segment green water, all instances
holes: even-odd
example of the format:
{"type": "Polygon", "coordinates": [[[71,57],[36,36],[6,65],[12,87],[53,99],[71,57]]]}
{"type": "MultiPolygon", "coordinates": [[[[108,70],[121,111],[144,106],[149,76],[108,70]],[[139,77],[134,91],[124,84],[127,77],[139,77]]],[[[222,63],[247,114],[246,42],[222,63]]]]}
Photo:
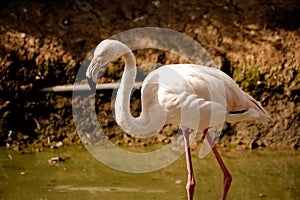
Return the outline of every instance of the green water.
{"type": "MultiPolygon", "coordinates": [[[[73,147],[54,150],[45,150],[40,153],[27,153],[23,154],[5,149],[0,149],[0,199],[34,199],[38,200],[65,199],[71,199],[128,200],[134,200],[138,199],[147,200],[186,200],[185,186],[186,182],[186,173],[185,160],[183,156],[170,166],[158,171],[142,174],[133,174],[116,171],[103,165],[91,156],[84,148],[73,147]],[[67,156],[71,156],[67,161],[52,165],[48,163],[48,159],[54,156],[67,156]]],[[[228,199],[244,200],[251,199],[300,199],[300,151],[287,150],[283,151],[267,150],[248,151],[242,150],[234,153],[225,151],[221,153],[233,177],[232,185],[228,195],[228,199]]],[[[222,174],[213,156],[210,154],[202,160],[194,155],[193,160],[196,177],[196,183],[195,200],[220,199],[222,192],[222,174]]]]}

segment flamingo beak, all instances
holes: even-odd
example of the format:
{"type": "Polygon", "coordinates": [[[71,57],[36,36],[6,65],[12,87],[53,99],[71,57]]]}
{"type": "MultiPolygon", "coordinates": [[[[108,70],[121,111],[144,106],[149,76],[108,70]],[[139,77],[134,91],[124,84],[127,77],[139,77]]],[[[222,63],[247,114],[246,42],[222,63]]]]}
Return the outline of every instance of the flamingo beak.
{"type": "Polygon", "coordinates": [[[95,93],[96,91],[96,84],[92,79],[92,78],[87,77],[88,83],[89,86],[92,92],[95,93]]]}

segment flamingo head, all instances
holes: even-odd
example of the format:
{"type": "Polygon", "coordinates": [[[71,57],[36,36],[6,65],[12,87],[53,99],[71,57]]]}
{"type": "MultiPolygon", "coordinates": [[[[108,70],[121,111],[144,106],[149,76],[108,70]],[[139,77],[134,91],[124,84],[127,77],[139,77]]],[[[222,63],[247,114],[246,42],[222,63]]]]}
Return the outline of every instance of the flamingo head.
{"type": "Polygon", "coordinates": [[[111,40],[107,39],[98,44],[94,52],[94,54],[93,58],[88,67],[86,73],[87,80],[91,90],[95,92],[96,86],[96,84],[100,75],[103,74],[107,67],[107,64],[116,58],[126,53],[130,52],[130,49],[122,43],[116,40],[111,40]]]}

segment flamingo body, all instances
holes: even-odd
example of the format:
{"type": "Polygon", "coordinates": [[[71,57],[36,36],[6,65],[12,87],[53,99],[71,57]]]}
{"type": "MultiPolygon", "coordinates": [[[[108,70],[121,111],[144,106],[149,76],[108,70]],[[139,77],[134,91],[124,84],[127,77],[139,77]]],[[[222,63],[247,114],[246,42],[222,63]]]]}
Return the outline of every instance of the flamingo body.
{"type": "MultiPolygon", "coordinates": [[[[201,105],[214,103],[224,106],[226,110],[226,116],[225,120],[228,122],[234,122],[246,120],[251,120],[268,121],[270,117],[261,104],[249,95],[240,89],[238,85],[225,73],[215,68],[192,64],[175,64],[173,65],[165,65],[155,70],[148,75],[143,83],[142,90],[142,101],[147,101],[147,99],[151,98],[145,89],[148,83],[157,84],[158,88],[157,90],[158,102],[165,110],[167,118],[165,123],[173,123],[180,124],[181,120],[181,110],[191,104],[186,97],[195,95],[194,101],[201,105]],[[213,88],[213,90],[208,89],[208,85],[217,82],[223,86],[224,86],[225,92],[219,95],[221,97],[215,98],[213,103],[211,97],[211,92],[218,93],[221,88],[213,88]],[[227,105],[221,105],[225,103],[227,105]]],[[[209,122],[205,122],[208,117],[210,110],[207,110],[206,117],[201,118],[200,124],[198,130],[202,131],[209,126],[209,122]]],[[[197,111],[201,113],[205,111],[199,110],[197,111]]],[[[152,93],[152,97],[156,95],[152,93]]]]}

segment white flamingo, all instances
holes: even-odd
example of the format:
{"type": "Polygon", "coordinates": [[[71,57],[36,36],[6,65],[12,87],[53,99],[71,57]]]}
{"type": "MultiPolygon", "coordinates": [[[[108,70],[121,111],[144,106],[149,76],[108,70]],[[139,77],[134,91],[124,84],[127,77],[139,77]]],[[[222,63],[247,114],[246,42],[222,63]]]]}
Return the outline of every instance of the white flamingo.
{"type": "Polygon", "coordinates": [[[133,53],[127,46],[120,42],[115,40],[103,40],[97,47],[90,65],[88,67],[86,74],[89,84],[92,90],[96,90],[96,84],[101,68],[119,56],[123,56],[125,61],[125,68],[115,102],[115,115],[116,121],[125,132],[139,136],[144,136],[160,130],[167,123],[178,123],[183,134],[185,147],[188,178],[186,187],[189,200],[193,200],[195,181],[191,158],[189,137],[190,133],[194,130],[203,132],[224,174],[224,186],[222,199],[225,200],[231,183],[232,178],[221,158],[214,144],[214,140],[207,131],[215,125],[218,129],[222,128],[224,121],[233,122],[244,120],[251,120],[268,121],[270,117],[266,110],[254,98],[242,91],[232,79],[220,70],[199,65],[187,64],[165,65],[151,72],[144,81],[141,90],[142,110],[140,116],[135,119],[130,112],[130,96],[136,76],[136,62],[133,53]]]}

